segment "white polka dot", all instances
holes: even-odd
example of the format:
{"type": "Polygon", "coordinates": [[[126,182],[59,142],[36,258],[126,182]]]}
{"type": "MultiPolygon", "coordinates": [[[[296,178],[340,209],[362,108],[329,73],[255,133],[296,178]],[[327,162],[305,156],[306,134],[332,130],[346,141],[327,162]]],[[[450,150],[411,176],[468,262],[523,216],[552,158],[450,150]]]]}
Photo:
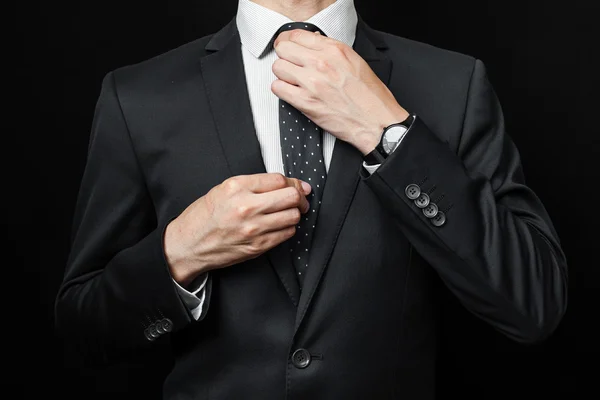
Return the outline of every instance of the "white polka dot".
{"type": "Polygon", "coordinates": [[[308,179],[311,180],[310,176],[308,179]]]}
{"type": "Polygon", "coordinates": [[[316,171],[316,168],[313,170],[316,171]]]}
{"type": "Polygon", "coordinates": [[[296,162],[293,162],[294,165],[296,165],[296,162]]]}
{"type": "Polygon", "coordinates": [[[310,139],[312,139],[312,136],[309,136],[310,139]]]}
{"type": "Polygon", "coordinates": [[[290,128],[290,131],[292,131],[292,128],[290,128]]]}
{"type": "Polygon", "coordinates": [[[320,187],[318,183],[317,186],[318,187],[320,187]]]}
{"type": "Polygon", "coordinates": [[[299,136],[297,136],[297,139],[299,139],[299,136]]]}
{"type": "Polygon", "coordinates": [[[323,179],[326,177],[322,176],[323,179]]]}
{"type": "Polygon", "coordinates": [[[296,124],[298,121],[299,120],[295,120],[296,124]]]}
{"type": "Polygon", "coordinates": [[[306,164],[308,164],[308,161],[306,161],[306,164]]]}
{"type": "Polygon", "coordinates": [[[291,145],[291,148],[295,147],[293,146],[295,145],[291,145]]]}
{"type": "Polygon", "coordinates": [[[297,258],[300,259],[300,257],[297,258]]]}
{"type": "Polygon", "coordinates": [[[303,173],[303,170],[299,171],[302,173],[303,173]]]}
{"type": "Polygon", "coordinates": [[[303,132],[305,129],[306,128],[302,128],[303,132]]]}
{"type": "MultiPolygon", "coordinates": [[[[312,153],[311,151],[311,155],[314,155],[313,151],[312,153]]],[[[316,172],[316,169],[315,170],[316,172]]]]}

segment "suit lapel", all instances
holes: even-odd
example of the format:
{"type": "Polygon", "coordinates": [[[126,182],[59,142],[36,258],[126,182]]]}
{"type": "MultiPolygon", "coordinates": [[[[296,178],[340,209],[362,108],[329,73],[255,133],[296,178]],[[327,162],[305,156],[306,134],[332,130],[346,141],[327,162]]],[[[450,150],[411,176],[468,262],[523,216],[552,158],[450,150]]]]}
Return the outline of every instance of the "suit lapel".
{"type": "MultiPolygon", "coordinates": [[[[297,331],[307,311],[329,261],[358,184],[363,155],[355,147],[344,141],[336,139],[332,157],[323,194],[322,202],[313,238],[309,260],[309,266],[306,273],[297,311],[295,331],[297,331]]],[[[391,61],[377,49],[386,47],[376,34],[362,19],[359,14],[358,19],[355,42],[353,48],[369,65],[381,80],[388,86],[391,69],[391,61]]]]}
{"type": "MultiPolygon", "coordinates": [[[[239,175],[262,173],[266,171],[254,125],[253,117],[249,100],[241,50],[241,46],[236,24],[234,19],[213,36],[205,48],[214,52],[201,58],[201,69],[205,86],[211,109],[230,171],[232,176],[239,175]]],[[[266,256],[278,275],[293,304],[297,307],[299,299],[299,287],[289,252],[289,245],[287,241],[266,252],[266,256]]]]}
{"type": "MultiPolygon", "coordinates": [[[[255,128],[248,94],[239,36],[234,18],[224,27],[212,36],[205,48],[210,53],[201,58],[201,69],[205,86],[211,109],[231,174],[236,175],[262,173],[266,172],[255,128]]],[[[296,331],[300,325],[306,313],[333,251],[340,231],[360,179],[359,173],[362,163],[362,154],[349,143],[336,139],[316,228],[314,233],[309,264],[301,294],[289,252],[289,244],[285,242],[266,252],[266,256],[278,275],[293,304],[298,308],[296,319],[296,331]]],[[[391,61],[378,50],[387,47],[374,30],[367,26],[359,14],[353,49],[364,59],[383,82],[388,85],[391,69],[391,61]]]]}

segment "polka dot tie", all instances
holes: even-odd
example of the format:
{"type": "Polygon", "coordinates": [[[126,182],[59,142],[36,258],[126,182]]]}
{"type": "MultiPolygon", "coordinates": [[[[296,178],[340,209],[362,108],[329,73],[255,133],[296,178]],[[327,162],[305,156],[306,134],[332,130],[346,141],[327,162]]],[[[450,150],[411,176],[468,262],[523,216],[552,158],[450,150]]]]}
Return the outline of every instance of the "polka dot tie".
{"type": "MultiPolygon", "coordinates": [[[[298,280],[301,286],[308,267],[308,262],[312,241],[312,237],[316,224],[326,178],[326,170],[323,156],[322,143],[322,129],[314,123],[298,110],[280,98],[279,103],[279,114],[280,136],[284,169],[286,176],[300,179],[309,183],[312,189],[307,198],[310,204],[309,212],[302,215],[300,221],[296,227],[295,236],[290,239],[290,250],[293,263],[296,269],[298,280]]],[[[301,28],[312,31],[320,31],[315,25],[303,22],[295,22],[283,25],[275,34],[274,39],[282,31],[301,28]]]]}

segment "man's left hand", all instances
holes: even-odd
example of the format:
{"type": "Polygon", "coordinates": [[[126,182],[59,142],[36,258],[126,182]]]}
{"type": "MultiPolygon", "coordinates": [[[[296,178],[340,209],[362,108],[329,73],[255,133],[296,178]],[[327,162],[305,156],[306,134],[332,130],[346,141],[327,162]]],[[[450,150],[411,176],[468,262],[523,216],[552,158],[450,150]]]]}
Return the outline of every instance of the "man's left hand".
{"type": "Polygon", "coordinates": [[[300,29],[281,32],[273,45],[279,58],[273,64],[272,69],[277,78],[272,84],[271,89],[274,94],[300,111],[324,130],[353,145],[364,155],[373,150],[379,141],[384,128],[393,123],[401,122],[409,116],[408,112],[398,104],[391,92],[372,70],[366,61],[349,46],[337,40],[312,32],[300,29]]]}

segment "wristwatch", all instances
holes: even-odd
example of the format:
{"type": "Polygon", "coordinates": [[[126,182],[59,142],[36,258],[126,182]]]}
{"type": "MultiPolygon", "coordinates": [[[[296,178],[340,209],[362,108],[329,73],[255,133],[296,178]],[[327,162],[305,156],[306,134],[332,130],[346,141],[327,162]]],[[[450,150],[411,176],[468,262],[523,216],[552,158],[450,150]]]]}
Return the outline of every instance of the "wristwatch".
{"type": "Polygon", "coordinates": [[[373,151],[364,156],[364,161],[368,165],[380,164],[386,159],[389,154],[393,152],[396,147],[410,128],[417,115],[409,115],[407,119],[399,123],[395,123],[385,127],[382,133],[380,141],[373,151]]]}

